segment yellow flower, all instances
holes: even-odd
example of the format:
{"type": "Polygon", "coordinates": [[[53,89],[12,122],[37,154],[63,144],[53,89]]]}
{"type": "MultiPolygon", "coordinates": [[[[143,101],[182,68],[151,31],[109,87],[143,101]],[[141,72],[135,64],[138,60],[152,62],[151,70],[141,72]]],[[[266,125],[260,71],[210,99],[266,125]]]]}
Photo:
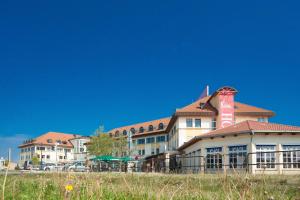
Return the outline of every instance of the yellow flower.
{"type": "Polygon", "coordinates": [[[66,185],[65,188],[66,191],[69,192],[73,191],[73,186],[71,185],[66,185]]]}

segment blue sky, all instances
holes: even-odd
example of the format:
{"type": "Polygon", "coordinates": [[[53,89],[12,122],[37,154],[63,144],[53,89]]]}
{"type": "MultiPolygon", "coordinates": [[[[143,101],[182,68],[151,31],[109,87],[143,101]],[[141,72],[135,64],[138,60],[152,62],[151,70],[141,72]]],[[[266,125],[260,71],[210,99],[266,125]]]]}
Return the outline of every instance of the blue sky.
{"type": "Polygon", "coordinates": [[[300,100],[299,94],[300,40],[300,15],[298,11],[299,3],[295,1],[165,1],[105,1],[0,1],[0,141],[0,156],[5,155],[5,150],[11,145],[14,149],[14,159],[16,159],[16,145],[26,138],[35,136],[50,131],[77,133],[89,135],[101,124],[105,126],[107,130],[114,127],[169,116],[178,108],[190,103],[200,95],[206,84],[210,85],[212,90],[225,85],[231,85],[239,90],[236,100],[272,110],[278,114],[271,121],[300,126],[299,115],[300,109],[297,105],[300,100]]]}

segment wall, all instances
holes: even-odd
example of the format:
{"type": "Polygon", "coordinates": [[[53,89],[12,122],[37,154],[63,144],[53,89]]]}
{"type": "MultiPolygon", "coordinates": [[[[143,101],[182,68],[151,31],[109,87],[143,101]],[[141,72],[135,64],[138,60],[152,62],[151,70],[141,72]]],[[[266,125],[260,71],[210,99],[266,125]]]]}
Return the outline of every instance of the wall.
{"type": "MultiPolygon", "coordinates": [[[[206,148],[219,147],[223,147],[223,154],[228,154],[228,146],[247,145],[247,149],[248,153],[251,152],[256,152],[256,145],[276,145],[276,151],[282,151],[282,145],[300,145],[300,135],[295,135],[287,134],[279,135],[275,133],[270,133],[269,135],[261,134],[255,134],[252,139],[249,133],[242,136],[233,137],[235,136],[229,136],[224,138],[204,139],[184,149],[182,153],[187,154],[195,152],[201,148],[201,156],[206,157],[207,155],[206,148]]],[[[256,168],[256,154],[250,154],[249,159],[251,165],[249,170],[254,174],[268,173],[269,174],[291,174],[295,173],[300,174],[300,169],[283,169],[283,165],[276,165],[276,169],[260,169],[256,168]]],[[[276,162],[282,163],[282,153],[276,153],[276,162]]],[[[225,157],[226,163],[227,164],[229,163],[228,158],[225,157]]],[[[188,160],[184,162],[189,162],[188,160]]]]}

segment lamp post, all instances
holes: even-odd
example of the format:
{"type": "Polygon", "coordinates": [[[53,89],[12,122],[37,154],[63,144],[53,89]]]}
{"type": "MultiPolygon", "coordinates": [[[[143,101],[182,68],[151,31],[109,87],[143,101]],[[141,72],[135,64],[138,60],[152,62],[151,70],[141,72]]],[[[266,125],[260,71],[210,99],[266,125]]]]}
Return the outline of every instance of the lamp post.
{"type": "Polygon", "coordinates": [[[56,160],[56,169],[58,167],[58,163],[57,154],[57,148],[59,144],[59,143],[56,142],[55,144],[55,148],[56,160]]]}
{"type": "Polygon", "coordinates": [[[41,155],[40,156],[41,161],[40,162],[40,167],[42,171],[42,163],[43,161],[42,158],[43,160],[42,156],[43,158],[42,152],[42,148],[43,150],[42,145],[41,143],[39,148],[40,148],[41,155]]]}

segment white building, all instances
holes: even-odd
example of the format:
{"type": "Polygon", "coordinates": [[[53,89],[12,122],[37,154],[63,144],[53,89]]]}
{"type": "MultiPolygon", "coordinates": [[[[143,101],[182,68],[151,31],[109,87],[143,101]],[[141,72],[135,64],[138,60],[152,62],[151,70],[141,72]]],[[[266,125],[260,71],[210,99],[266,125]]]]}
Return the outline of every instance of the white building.
{"type": "Polygon", "coordinates": [[[4,169],[5,165],[5,159],[2,157],[0,157],[0,171],[4,169]]]}
{"type": "Polygon", "coordinates": [[[46,163],[62,164],[76,161],[74,158],[74,150],[73,144],[69,141],[75,138],[80,138],[80,135],[53,132],[49,132],[36,138],[31,140],[24,141],[24,143],[19,146],[20,151],[20,155],[19,166],[23,166],[26,161],[31,161],[33,157],[37,157],[41,162],[46,163]]]}
{"type": "Polygon", "coordinates": [[[73,152],[72,150],[73,156],[74,161],[83,162],[85,162],[88,158],[88,153],[86,144],[89,142],[90,142],[90,137],[83,136],[79,137],[76,137],[69,140],[73,146],[73,152]]]}
{"type": "MultiPolygon", "coordinates": [[[[165,153],[166,168],[193,172],[206,171],[224,171],[240,167],[253,173],[258,173],[262,171],[261,168],[270,172],[283,173],[292,173],[298,166],[300,170],[300,153],[300,140],[299,127],[288,126],[268,123],[270,118],[276,115],[272,111],[260,108],[235,101],[237,90],[231,87],[222,87],[211,95],[207,95],[188,105],[180,109],[176,109],[175,113],[171,117],[114,129],[109,132],[112,137],[118,137],[123,136],[128,137],[128,132],[132,133],[132,145],[129,146],[135,154],[147,159],[147,157],[153,160],[157,154],[161,159],[161,153],[165,153]],[[245,162],[244,155],[247,155],[246,167],[240,164],[236,165],[235,162],[245,162]],[[265,153],[262,151],[286,151],[293,150],[293,152],[281,152],[265,153]],[[237,135],[234,127],[241,127],[237,135]],[[157,139],[161,136],[165,138],[163,142],[157,139]],[[286,169],[293,165],[292,170],[286,169]],[[251,129],[256,134],[252,135],[251,129]],[[254,126],[249,129],[250,125],[254,126]],[[226,136],[222,135],[223,131],[226,136]]],[[[298,168],[295,172],[299,173],[298,168]]]]}

